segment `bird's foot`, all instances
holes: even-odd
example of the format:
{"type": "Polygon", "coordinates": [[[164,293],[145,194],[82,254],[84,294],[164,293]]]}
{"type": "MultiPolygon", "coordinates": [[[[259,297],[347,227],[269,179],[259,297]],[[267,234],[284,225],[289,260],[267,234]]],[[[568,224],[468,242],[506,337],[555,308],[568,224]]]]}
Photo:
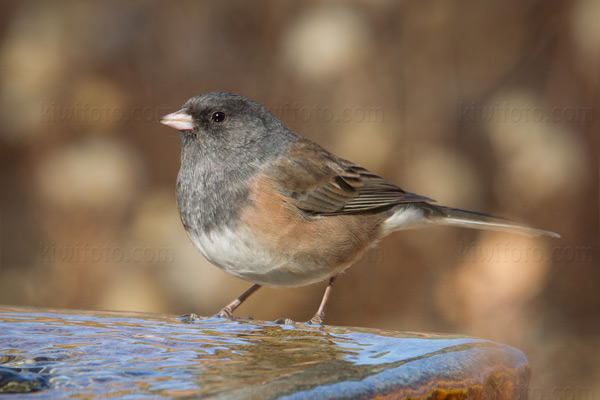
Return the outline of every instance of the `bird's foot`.
{"type": "Polygon", "coordinates": [[[308,323],[312,325],[323,325],[324,319],[324,313],[317,313],[312,317],[308,323]]]}
{"type": "MultiPolygon", "coordinates": [[[[320,314],[316,314],[308,321],[304,322],[304,324],[311,325],[323,325],[324,317],[324,315],[320,314]]],[[[274,323],[284,325],[294,325],[298,323],[288,318],[280,318],[276,320],[275,319],[274,323]]]]}
{"type": "Polygon", "coordinates": [[[275,324],[288,325],[295,325],[296,323],[296,322],[288,318],[280,318],[274,321],[275,324]]]}
{"type": "Polygon", "coordinates": [[[231,309],[229,306],[226,306],[218,312],[215,316],[216,317],[227,319],[229,319],[231,320],[235,318],[231,309]]]}
{"type": "Polygon", "coordinates": [[[180,316],[179,319],[182,322],[187,323],[191,323],[200,321],[206,319],[206,317],[201,317],[194,313],[188,313],[190,314],[185,314],[180,316]]]}

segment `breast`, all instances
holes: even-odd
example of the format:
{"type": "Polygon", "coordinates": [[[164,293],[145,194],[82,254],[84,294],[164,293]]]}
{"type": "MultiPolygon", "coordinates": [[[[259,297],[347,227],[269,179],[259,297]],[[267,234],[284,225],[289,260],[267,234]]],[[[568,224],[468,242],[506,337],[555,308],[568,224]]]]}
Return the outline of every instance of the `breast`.
{"type": "MultiPolygon", "coordinates": [[[[375,214],[363,215],[359,214],[323,216],[310,216],[297,209],[265,179],[256,179],[251,182],[246,199],[233,218],[229,218],[229,224],[218,223],[205,206],[199,208],[200,199],[206,205],[207,198],[182,186],[178,186],[178,202],[183,223],[190,238],[198,250],[212,263],[227,273],[250,282],[268,286],[301,286],[323,281],[347,268],[371,245],[381,236],[384,218],[375,214]]],[[[223,205],[224,199],[213,198],[214,203],[223,205]]]]}
{"type": "Polygon", "coordinates": [[[240,215],[239,229],[247,241],[249,247],[254,249],[257,259],[268,260],[268,265],[261,268],[264,273],[262,281],[266,284],[288,286],[300,286],[324,280],[343,271],[347,267],[381,236],[384,218],[376,214],[357,214],[322,216],[312,216],[302,212],[289,203],[284,196],[275,189],[268,179],[258,179],[253,182],[250,192],[250,203],[240,215]]]}

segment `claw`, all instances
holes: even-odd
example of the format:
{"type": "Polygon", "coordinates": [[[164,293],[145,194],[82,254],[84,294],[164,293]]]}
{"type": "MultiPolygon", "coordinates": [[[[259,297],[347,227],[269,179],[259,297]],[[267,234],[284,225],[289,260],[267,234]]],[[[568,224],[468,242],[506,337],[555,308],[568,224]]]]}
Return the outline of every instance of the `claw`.
{"type": "Polygon", "coordinates": [[[185,323],[190,323],[199,321],[203,319],[203,317],[199,317],[197,314],[193,313],[188,313],[190,314],[185,314],[179,317],[180,320],[185,323]]]}
{"type": "Polygon", "coordinates": [[[276,320],[275,319],[274,323],[284,325],[292,325],[296,324],[296,322],[288,318],[280,318],[276,320]]]}
{"type": "Polygon", "coordinates": [[[308,322],[309,324],[314,325],[323,325],[324,319],[324,315],[322,314],[315,314],[308,322]]]}
{"type": "Polygon", "coordinates": [[[218,317],[228,319],[233,319],[234,317],[231,308],[228,306],[226,306],[218,312],[215,316],[218,317]]]}

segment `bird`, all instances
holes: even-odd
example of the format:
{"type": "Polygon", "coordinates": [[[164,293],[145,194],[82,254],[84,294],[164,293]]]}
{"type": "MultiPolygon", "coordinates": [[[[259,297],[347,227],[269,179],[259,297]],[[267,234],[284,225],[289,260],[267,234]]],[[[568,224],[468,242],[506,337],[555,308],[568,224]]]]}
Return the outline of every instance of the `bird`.
{"type": "Polygon", "coordinates": [[[253,283],[250,288],[219,311],[216,316],[231,319],[235,310],[250,296],[263,286],[282,287],[299,287],[324,281],[328,283],[318,308],[308,324],[323,325],[326,305],[337,277],[381,238],[394,231],[440,225],[504,231],[532,236],[560,237],[556,233],[486,214],[438,205],[430,198],[409,192],[357,164],[334,155],[316,143],[294,132],[258,102],[239,94],[224,92],[210,92],[190,98],[180,110],[164,116],[158,121],[181,132],[181,162],[176,185],[176,200],[182,223],[191,241],[207,260],[228,274],[253,283]]]}

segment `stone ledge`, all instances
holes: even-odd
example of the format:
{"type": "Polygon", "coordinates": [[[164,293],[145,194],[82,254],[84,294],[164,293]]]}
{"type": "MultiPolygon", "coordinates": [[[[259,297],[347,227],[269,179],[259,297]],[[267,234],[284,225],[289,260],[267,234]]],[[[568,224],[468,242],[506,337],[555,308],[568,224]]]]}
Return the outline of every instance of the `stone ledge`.
{"type": "Polygon", "coordinates": [[[159,398],[188,397],[291,399],[336,398],[383,399],[526,399],[529,370],[527,359],[520,351],[505,345],[484,340],[452,335],[392,332],[372,329],[304,325],[280,325],[269,322],[250,320],[228,320],[216,318],[187,322],[175,316],[131,313],[72,311],[0,306],[0,392],[29,392],[59,397],[85,394],[88,399],[126,396],[159,398]]]}

